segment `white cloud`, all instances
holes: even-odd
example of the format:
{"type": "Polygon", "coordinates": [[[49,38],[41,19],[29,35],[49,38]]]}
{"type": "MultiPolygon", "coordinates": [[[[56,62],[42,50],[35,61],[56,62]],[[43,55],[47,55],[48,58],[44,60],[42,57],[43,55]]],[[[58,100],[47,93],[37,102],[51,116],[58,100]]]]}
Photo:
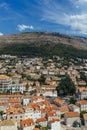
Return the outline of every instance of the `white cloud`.
{"type": "Polygon", "coordinates": [[[82,3],[83,3],[87,2],[87,0],[77,0],[77,2],[82,3]]]}
{"type": "Polygon", "coordinates": [[[74,4],[86,4],[87,2],[87,0],[68,0],[70,1],[74,4]]]}
{"type": "Polygon", "coordinates": [[[70,16],[71,22],[72,20],[71,24],[70,24],[72,29],[74,30],[78,30],[80,33],[85,34],[87,33],[87,14],[82,14],[78,15],[74,15],[70,16]]]}
{"type": "Polygon", "coordinates": [[[1,31],[0,33],[0,36],[4,35],[1,31]]]}
{"type": "Polygon", "coordinates": [[[17,28],[19,31],[23,31],[27,29],[32,30],[35,28],[31,25],[29,26],[30,25],[19,24],[18,26],[17,24],[17,28]]]}
{"type": "Polygon", "coordinates": [[[9,8],[9,4],[4,2],[2,3],[0,3],[0,8],[8,9],[9,8]]]}
{"type": "Polygon", "coordinates": [[[79,8],[83,11],[85,11],[85,8],[87,12],[87,0],[71,0],[71,2],[76,6],[74,7],[79,8]]]}
{"type": "MultiPolygon", "coordinates": [[[[69,11],[65,10],[65,8],[57,3],[56,0],[54,0],[54,3],[51,2],[51,4],[50,4],[50,0],[48,0],[48,5],[44,6],[46,5],[44,3],[43,15],[42,19],[46,21],[48,21],[52,23],[60,24],[68,27],[72,30],[71,31],[75,33],[75,32],[79,34],[87,34],[87,9],[86,7],[84,11],[84,9],[81,5],[80,3],[82,2],[86,3],[84,2],[87,2],[87,0],[69,0],[71,1],[75,1],[79,3],[78,6],[79,7],[81,8],[81,10],[79,9],[80,10],[77,9],[73,6],[73,10],[68,9],[68,10],[69,11]],[[54,7],[53,5],[54,4],[54,7]]],[[[74,5],[75,3],[72,4],[74,5]]]]}

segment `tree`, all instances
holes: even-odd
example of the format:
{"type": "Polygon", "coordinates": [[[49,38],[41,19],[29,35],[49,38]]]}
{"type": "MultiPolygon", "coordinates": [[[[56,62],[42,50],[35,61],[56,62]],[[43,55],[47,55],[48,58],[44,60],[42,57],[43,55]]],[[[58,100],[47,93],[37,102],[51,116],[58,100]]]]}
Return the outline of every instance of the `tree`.
{"type": "Polygon", "coordinates": [[[28,82],[26,85],[26,91],[28,91],[29,87],[28,82]]]}
{"type": "Polygon", "coordinates": [[[70,100],[70,104],[75,104],[77,100],[73,97],[71,97],[70,100]]]}
{"type": "Polygon", "coordinates": [[[0,115],[2,116],[3,115],[3,111],[0,111],[0,115]]]}
{"type": "Polygon", "coordinates": [[[80,79],[84,80],[87,84],[87,78],[84,72],[80,72],[80,79]]]}
{"type": "Polygon", "coordinates": [[[41,75],[40,79],[38,81],[42,84],[44,84],[46,79],[44,75],[41,75]]]}
{"type": "Polygon", "coordinates": [[[70,95],[70,96],[74,94],[75,94],[76,90],[76,88],[73,82],[70,78],[71,77],[67,76],[63,79],[62,79],[57,87],[57,92],[59,96],[65,96],[70,95]]]}
{"type": "Polygon", "coordinates": [[[31,92],[30,90],[30,95],[34,95],[33,94],[35,95],[36,94],[36,90],[32,90],[31,92]]]}
{"type": "Polygon", "coordinates": [[[87,112],[85,111],[81,111],[80,116],[80,118],[83,118],[83,116],[86,112],[87,115],[87,112]]]}
{"type": "Polygon", "coordinates": [[[80,123],[78,121],[74,121],[73,123],[73,127],[80,127],[80,123]]]}
{"type": "Polygon", "coordinates": [[[41,128],[41,125],[39,124],[34,127],[36,128],[41,128]]]}

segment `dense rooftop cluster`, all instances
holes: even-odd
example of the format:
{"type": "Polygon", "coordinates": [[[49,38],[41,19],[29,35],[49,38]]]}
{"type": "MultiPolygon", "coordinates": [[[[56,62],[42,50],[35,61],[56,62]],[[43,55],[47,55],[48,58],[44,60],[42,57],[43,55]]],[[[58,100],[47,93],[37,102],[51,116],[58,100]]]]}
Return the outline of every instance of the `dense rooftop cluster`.
{"type": "MultiPolygon", "coordinates": [[[[62,58],[58,56],[54,56],[53,58],[32,58],[24,57],[20,58],[16,56],[6,55],[1,55],[0,58],[0,120],[1,118],[0,125],[0,129],[3,130],[8,130],[7,128],[15,130],[19,129],[26,130],[35,130],[39,129],[44,130],[42,129],[60,130],[73,129],[77,127],[82,128],[87,126],[87,115],[86,117],[87,109],[87,59],[79,59],[81,58],[73,59],[69,59],[69,61],[62,57],[62,58]],[[61,85],[65,85],[65,90],[67,90],[67,84],[70,85],[64,81],[67,76],[68,76],[73,83],[75,87],[75,93],[71,94],[69,93],[65,95],[62,94],[63,89],[62,91],[60,84],[63,80],[63,82],[61,85]],[[84,120],[84,123],[81,122],[84,120]],[[82,125],[84,124],[85,126],[82,125]]],[[[68,86],[68,88],[71,88],[71,86],[68,86]]]]}

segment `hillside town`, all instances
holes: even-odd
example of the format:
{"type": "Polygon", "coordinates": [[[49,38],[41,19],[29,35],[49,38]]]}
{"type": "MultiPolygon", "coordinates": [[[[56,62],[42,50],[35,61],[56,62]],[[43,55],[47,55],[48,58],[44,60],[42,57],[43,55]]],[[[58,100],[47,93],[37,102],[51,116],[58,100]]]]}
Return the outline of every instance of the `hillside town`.
{"type": "MultiPolygon", "coordinates": [[[[87,59],[83,59],[79,58],[66,60],[63,57],[55,56],[51,58],[34,57],[30,58],[25,56],[21,57],[8,55],[0,55],[0,130],[87,130],[87,59]],[[67,86],[67,83],[64,87],[65,87],[65,90],[59,89],[60,84],[61,82],[61,88],[62,88],[62,85],[61,80],[62,82],[63,80],[68,77],[69,77],[74,86],[75,90],[72,89],[73,93],[72,92],[68,93],[67,86]],[[65,92],[66,89],[67,91],[67,92],[65,92]]],[[[72,86],[68,86],[69,91],[70,90],[72,86]]]]}

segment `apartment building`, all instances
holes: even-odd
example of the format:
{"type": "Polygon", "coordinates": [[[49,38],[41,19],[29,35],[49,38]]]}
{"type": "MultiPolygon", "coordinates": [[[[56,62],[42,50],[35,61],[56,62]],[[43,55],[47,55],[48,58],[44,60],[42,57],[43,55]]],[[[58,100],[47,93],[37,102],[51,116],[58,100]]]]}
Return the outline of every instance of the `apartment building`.
{"type": "Polygon", "coordinates": [[[80,108],[80,111],[87,111],[87,100],[81,100],[76,103],[80,108]]]}
{"type": "Polygon", "coordinates": [[[12,79],[8,76],[4,75],[0,75],[0,91],[4,90],[8,90],[10,85],[12,84],[12,79]]]}

